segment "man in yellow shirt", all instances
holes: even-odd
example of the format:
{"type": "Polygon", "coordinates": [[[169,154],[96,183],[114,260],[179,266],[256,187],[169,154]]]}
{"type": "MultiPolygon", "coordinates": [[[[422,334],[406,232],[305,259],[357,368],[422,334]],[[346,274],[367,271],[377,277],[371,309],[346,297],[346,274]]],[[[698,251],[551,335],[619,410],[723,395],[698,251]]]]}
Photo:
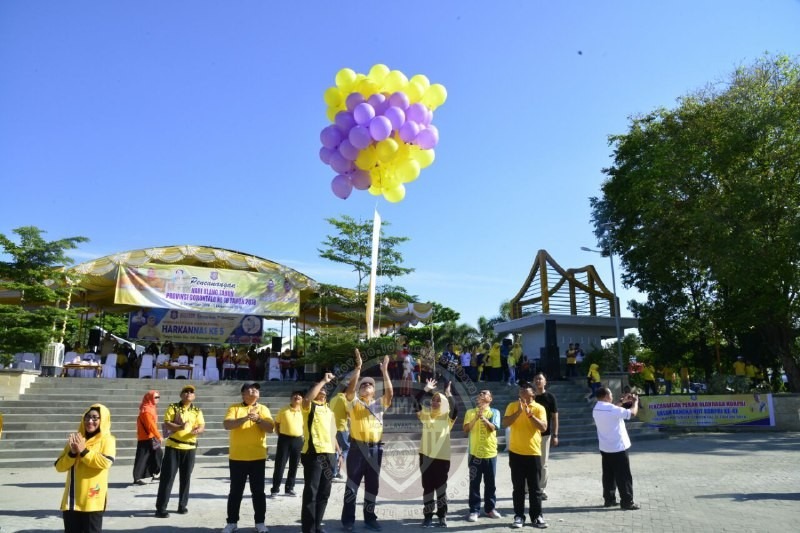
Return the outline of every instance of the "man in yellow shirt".
{"type": "Polygon", "coordinates": [[[336,458],[335,451],[335,418],[333,412],[326,403],[327,395],[326,387],[334,378],[334,374],[326,373],[323,378],[308,391],[302,401],[303,431],[303,446],[301,458],[304,469],[304,488],[302,498],[301,523],[302,533],[317,533],[323,531],[322,524],[331,490],[332,473],[336,458]]]}
{"type": "Polygon", "coordinates": [[[223,533],[237,532],[240,507],[245,484],[249,478],[250,488],[254,512],[255,528],[258,533],[268,532],[265,522],[266,509],[265,482],[265,467],[267,454],[266,434],[273,430],[274,422],[268,407],[258,403],[260,396],[260,385],[256,383],[244,383],[241,388],[242,402],[233,404],[228,407],[223,424],[224,428],[229,431],[229,452],[230,486],[227,504],[227,519],[223,533]]]}
{"type": "Polygon", "coordinates": [[[655,369],[652,363],[646,362],[643,366],[641,372],[642,379],[644,380],[644,387],[645,395],[649,396],[652,390],[653,395],[659,394],[656,387],[655,376],[655,369]]]}
{"type": "Polygon", "coordinates": [[[389,355],[385,355],[380,365],[385,393],[379,398],[375,399],[375,379],[368,377],[360,378],[362,362],[359,350],[355,348],[354,367],[345,395],[347,410],[350,421],[350,437],[351,445],[346,464],[347,472],[347,480],[341,517],[344,531],[352,531],[354,526],[356,501],[358,489],[363,479],[365,487],[363,510],[365,528],[371,531],[382,531],[375,512],[383,450],[382,438],[384,413],[391,405],[393,394],[392,384],[388,372],[389,355]]]}
{"type": "Polygon", "coordinates": [[[542,515],[542,505],[540,479],[542,466],[541,457],[541,433],[548,428],[546,408],[535,402],[534,386],[527,382],[519,382],[519,399],[507,406],[502,424],[511,429],[508,447],[512,486],[512,495],[515,517],[511,528],[522,528],[525,522],[525,499],[526,489],[529,496],[529,514],[533,527],[542,529],[548,527],[542,515]]]}
{"type": "Polygon", "coordinates": [[[194,403],[196,390],[193,385],[187,385],[182,388],[180,395],[180,401],[169,405],[164,416],[164,424],[170,433],[165,442],[165,453],[159,483],[155,516],[159,518],[168,518],[170,514],[166,511],[176,474],[180,472],[178,514],[184,514],[188,512],[187,507],[191,475],[194,465],[197,446],[197,436],[204,432],[205,423],[202,411],[194,403]]]}
{"type": "Polygon", "coordinates": [[[285,495],[290,496],[296,496],[294,489],[300,456],[303,446],[303,415],[301,411],[301,406],[305,393],[301,391],[292,391],[290,398],[290,403],[282,408],[275,419],[275,431],[278,435],[277,447],[273,473],[273,481],[271,491],[271,496],[279,495],[284,470],[288,461],[289,467],[285,484],[285,495]]]}
{"type": "Polygon", "coordinates": [[[495,519],[501,518],[500,514],[496,509],[496,487],[495,482],[498,441],[497,436],[501,418],[498,410],[490,406],[493,399],[491,390],[481,390],[475,400],[476,407],[467,411],[464,418],[463,431],[469,435],[469,514],[467,518],[468,523],[477,521],[481,506],[480,484],[482,479],[484,484],[484,512],[487,517],[495,519]]]}

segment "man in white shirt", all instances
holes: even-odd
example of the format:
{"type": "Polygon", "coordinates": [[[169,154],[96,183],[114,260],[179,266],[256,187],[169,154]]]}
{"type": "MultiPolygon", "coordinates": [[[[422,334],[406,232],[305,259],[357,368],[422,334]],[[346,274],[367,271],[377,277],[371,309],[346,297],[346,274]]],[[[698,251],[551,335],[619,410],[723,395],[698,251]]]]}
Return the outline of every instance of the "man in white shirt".
{"type": "Polygon", "coordinates": [[[624,421],[638,414],[638,397],[634,394],[627,393],[623,398],[614,405],[611,391],[605,387],[600,387],[596,393],[597,402],[593,410],[593,416],[597,430],[600,450],[602,458],[602,475],[604,506],[608,507],[617,506],[616,493],[618,488],[620,495],[620,507],[624,510],[637,510],[641,507],[633,500],[633,482],[627,450],[631,444],[624,421]],[[624,409],[623,404],[631,406],[624,409]]]}

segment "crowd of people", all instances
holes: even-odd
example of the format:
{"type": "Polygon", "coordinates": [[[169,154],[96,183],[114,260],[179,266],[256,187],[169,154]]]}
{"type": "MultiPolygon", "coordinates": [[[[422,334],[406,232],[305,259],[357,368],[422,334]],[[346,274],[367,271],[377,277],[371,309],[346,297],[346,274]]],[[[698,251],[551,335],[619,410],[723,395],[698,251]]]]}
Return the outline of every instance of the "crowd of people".
{"type": "MultiPolygon", "coordinates": [[[[377,509],[384,449],[383,422],[394,396],[388,354],[379,364],[382,394],[377,396],[375,378],[361,375],[363,359],[356,348],[351,373],[338,379],[347,386],[328,403],[328,391],[336,376],[329,372],[305,391],[292,391],[287,404],[274,417],[267,406],[260,402],[260,383],[248,381],[241,386],[241,400],[229,405],[222,424],[229,433],[229,488],[225,533],[237,531],[244,488],[249,482],[256,532],[266,532],[266,485],[267,433],[279,433],[270,496],[278,494],[283,484],[285,494],[293,496],[298,463],[303,463],[303,488],[300,512],[303,533],[321,533],[333,481],[347,479],[339,518],[345,532],[356,529],[356,499],[363,484],[363,527],[370,531],[382,531],[377,509]],[[284,478],[284,465],[290,465],[284,478]]],[[[547,378],[538,372],[532,382],[518,381],[518,398],[505,407],[503,415],[493,405],[492,391],[480,389],[474,399],[474,406],[465,413],[461,427],[468,436],[469,496],[468,522],[476,522],[481,515],[490,519],[503,518],[497,509],[498,430],[510,427],[507,446],[511,473],[513,510],[512,528],[522,528],[528,520],[534,528],[548,528],[542,509],[548,480],[547,467],[550,446],[558,446],[558,407],[556,397],[546,390],[547,378]]],[[[188,384],[180,391],[180,399],[167,406],[160,429],[158,421],[159,390],[148,391],[142,399],[137,424],[137,449],[133,469],[133,483],[144,484],[147,477],[158,481],[155,517],[166,519],[175,478],[179,477],[177,513],[188,513],[191,479],[198,442],[207,425],[202,411],[195,403],[197,388],[188,384]]],[[[101,531],[108,488],[108,471],[115,458],[115,439],[111,433],[110,414],[105,405],[92,404],[83,416],[77,433],[71,434],[55,468],[68,474],[62,507],[65,531],[101,531]]],[[[447,527],[447,489],[451,456],[450,434],[459,415],[450,380],[442,388],[436,375],[431,375],[416,395],[415,411],[420,422],[419,469],[423,494],[421,527],[447,527]]],[[[608,506],[617,504],[615,493],[618,489],[622,509],[639,509],[633,498],[632,480],[627,454],[630,443],[622,421],[636,415],[638,398],[628,393],[622,400],[624,406],[613,405],[610,391],[602,386],[597,389],[594,413],[602,457],[604,502],[608,506]]]]}

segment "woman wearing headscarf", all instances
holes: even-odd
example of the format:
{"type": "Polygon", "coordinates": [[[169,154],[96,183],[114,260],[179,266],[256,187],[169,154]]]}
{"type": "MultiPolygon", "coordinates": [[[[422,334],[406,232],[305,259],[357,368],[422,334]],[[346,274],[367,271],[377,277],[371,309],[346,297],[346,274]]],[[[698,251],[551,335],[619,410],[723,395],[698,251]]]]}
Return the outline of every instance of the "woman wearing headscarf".
{"type": "Polygon", "coordinates": [[[436,392],[436,380],[428,379],[424,388],[417,396],[416,408],[418,417],[422,424],[422,433],[419,456],[419,462],[423,489],[424,517],[422,527],[433,527],[433,513],[435,508],[438,519],[437,527],[447,527],[446,517],[447,511],[447,483],[451,456],[450,433],[457,415],[457,409],[450,390],[451,382],[446,385],[444,393],[436,392]]]}
{"type": "Polygon", "coordinates": [[[116,450],[116,439],[111,433],[111,419],[109,410],[103,404],[93,404],[83,415],[77,432],[69,435],[64,449],[54,464],[57,472],[67,472],[65,488],[61,504],[65,533],[94,533],[102,531],[102,522],[107,500],[109,470],[114,461],[116,450]]]}
{"type": "Polygon", "coordinates": [[[137,420],[137,446],[133,470],[133,476],[134,484],[141,485],[147,484],[144,478],[151,477],[155,480],[160,473],[163,457],[162,442],[163,438],[159,429],[157,408],[160,398],[160,392],[151,389],[144,396],[140,404],[139,414],[137,420]]]}

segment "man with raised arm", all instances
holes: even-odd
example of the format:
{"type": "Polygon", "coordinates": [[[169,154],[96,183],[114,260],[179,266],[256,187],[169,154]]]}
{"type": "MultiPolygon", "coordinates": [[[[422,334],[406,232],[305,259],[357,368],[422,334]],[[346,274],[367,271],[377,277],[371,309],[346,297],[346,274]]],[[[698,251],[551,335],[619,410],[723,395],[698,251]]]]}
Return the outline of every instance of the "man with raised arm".
{"type": "Polygon", "coordinates": [[[383,395],[376,399],[375,380],[370,377],[361,377],[362,358],[359,350],[355,348],[354,361],[354,368],[345,394],[346,406],[350,422],[350,436],[351,446],[346,460],[347,480],[341,517],[342,526],[345,531],[353,531],[357,493],[363,478],[365,493],[364,498],[363,515],[366,529],[373,531],[382,531],[375,512],[375,506],[379,488],[379,481],[383,450],[382,434],[384,413],[390,407],[393,396],[393,388],[388,372],[389,356],[385,355],[380,365],[384,388],[383,395]]]}

